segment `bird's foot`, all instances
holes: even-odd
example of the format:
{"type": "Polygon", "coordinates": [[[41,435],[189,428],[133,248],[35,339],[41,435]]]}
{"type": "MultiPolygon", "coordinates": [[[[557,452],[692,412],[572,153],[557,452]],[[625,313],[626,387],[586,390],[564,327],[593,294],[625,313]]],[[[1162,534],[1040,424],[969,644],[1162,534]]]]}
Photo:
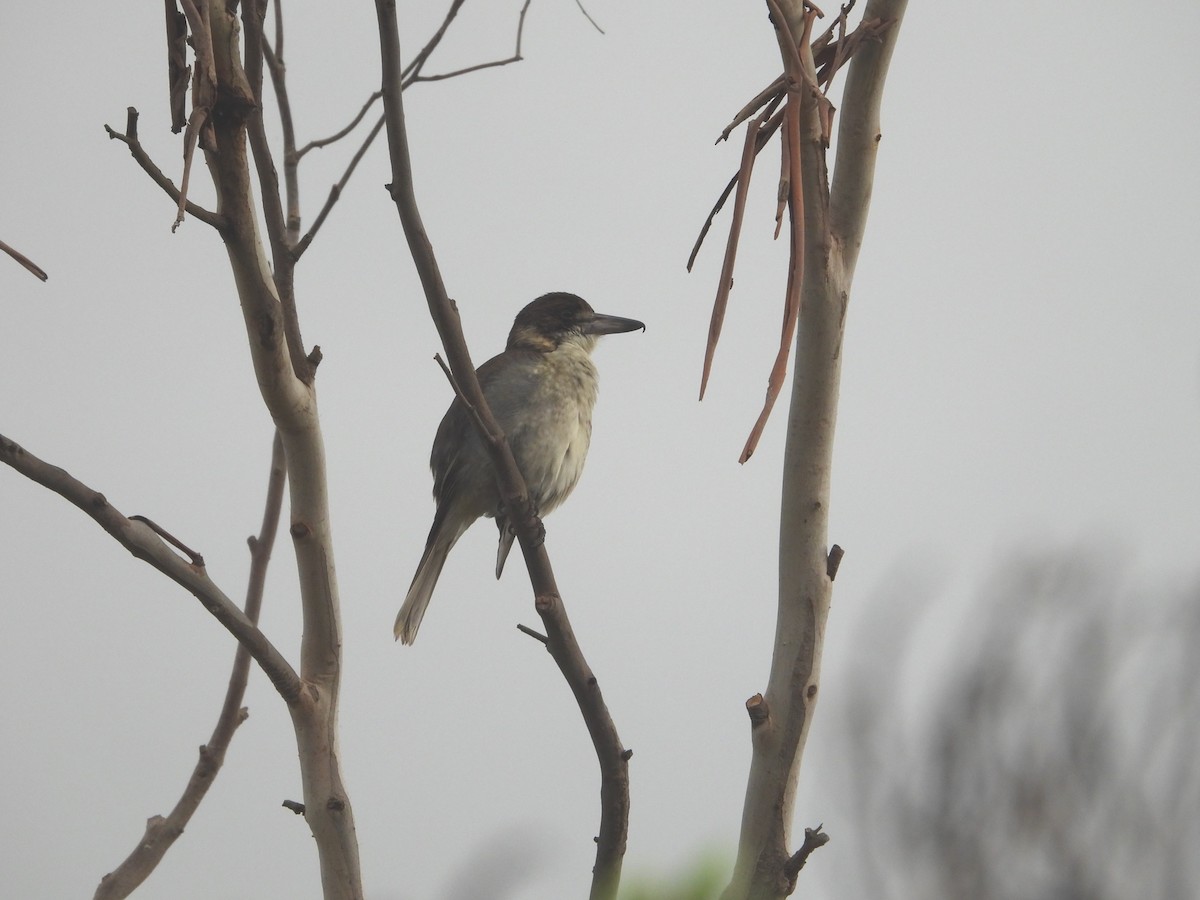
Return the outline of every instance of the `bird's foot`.
{"type": "Polygon", "coordinates": [[[532,500],[527,498],[524,505],[523,514],[524,519],[534,533],[533,546],[536,547],[543,545],[545,541],[546,531],[539,512],[538,508],[532,500]]]}

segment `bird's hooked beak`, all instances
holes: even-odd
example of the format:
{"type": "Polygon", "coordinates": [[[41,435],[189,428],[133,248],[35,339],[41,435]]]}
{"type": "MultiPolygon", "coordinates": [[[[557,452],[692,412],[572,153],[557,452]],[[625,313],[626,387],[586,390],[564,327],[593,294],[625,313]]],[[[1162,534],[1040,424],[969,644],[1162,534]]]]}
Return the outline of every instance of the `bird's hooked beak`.
{"type": "Polygon", "coordinates": [[[583,334],[597,336],[620,333],[624,333],[636,330],[645,330],[645,324],[637,320],[604,314],[596,313],[591,320],[583,324],[582,328],[583,334]]]}

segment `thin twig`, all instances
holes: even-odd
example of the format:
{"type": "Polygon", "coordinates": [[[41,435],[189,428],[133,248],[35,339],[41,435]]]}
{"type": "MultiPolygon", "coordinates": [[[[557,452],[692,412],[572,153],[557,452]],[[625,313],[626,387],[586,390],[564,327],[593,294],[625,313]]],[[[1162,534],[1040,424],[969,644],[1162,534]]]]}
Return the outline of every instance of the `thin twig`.
{"type": "Polygon", "coordinates": [[[776,0],[766,0],[781,35],[780,42],[784,49],[787,70],[788,94],[786,108],[786,139],[783,143],[787,176],[789,220],[791,236],[788,276],[780,344],[768,381],[767,391],[762,410],[752,428],[738,462],[744,465],[754,453],[786,377],[792,342],[799,316],[801,288],[803,284],[805,261],[805,217],[800,125],[801,112],[807,87],[811,87],[801,57],[801,47],[808,49],[815,8],[808,4],[803,31],[798,38],[794,35],[776,0]]]}
{"type": "Polygon", "coordinates": [[[311,150],[325,147],[337,142],[351,133],[362,120],[370,109],[382,96],[382,91],[374,91],[348,125],[334,134],[326,138],[311,141],[298,150],[295,155],[297,162],[311,150]]]}
{"type": "Polygon", "coordinates": [[[276,57],[282,59],[284,54],[284,35],[282,9],[282,0],[276,0],[273,4],[274,16],[275,36],[273,50],[276,57]]]}
{"type": "Polygon", "coordinates": [[[488,430],[488,425],[475,404],[467,397],[450,367],[442,357],[440,353],[436,353],[434,358],[447,378],[456,397],[473,419],[477,428],[487,441],[494,443],[496,439],[494,434],[488,430]]]}
{"type": "MultiPolygon", "coordinates": [[[[223,764],[226,752],[237,728],[248,716],[248,711],[242,706],[249,674],[250,656],[245,646],[238,644],[225,696],[217,722],[207,743],[200,748],[199,759],[180,798],[167,817],[153,816],[148,821],[145,834],[131,853],[117,868],[103,877],[93,900],[117,900],[128,896],[150,875],[185,828],[214,781],[223,764]]],[[[273,442],[271,465],[263,519],[258,537],[249,538],[251,561],[244,611],[249,622],[258,625],[266,574],[279,523],[286,472],[282,441],[277,432],[273,442]]]]}
{"type": "MultiPolygon", "coordinates": [[[[693,246],[686,265],[687,271],[691,272],[699,252],[716,216],[723,208],[738,182],[741,170],[739,166],[738,171],[731,177],[706,219],[693,246]]],[[[772,111],[771,118],[759,130],[756,140],[755,153],[758,154],[779,128],[783,120],[783,110],[772,111]]],[[[774,110],[773,105],[770,109],[774,110]]]]}
{"type": "Polygon", "coordinates": [[[484,69],[508,65],[522,60],[521,47],[526,16],[531,0],[525,0],[519,14],[514,54],[507,58],[477,64],[437,75],[427,76],[420,74],[420,70],[428,56],[426,49],[430,53],[440,40],[451,20],[462,4],[462,0],[455,0],[445,22],[431,41],[418,55],[419,60],[409,67],[412,73],[402,78],[401,84],[405,87],[416,82],[444,80],[484,69]]]}
{"type": "Polygon", "coordinates": [[[184,134],[184,164],[179,191],[180,197],[175,221],[171,228],[173,232],[183,223],[194,151],[198,144],[209,150],[216,150],[211,135],[212,128],[210,118],[217,95],[216,69],[211,32],[207,17],[207,0],[180,0],[192,34],[191,44],[195,57],[195,68],[192,85],[192,109],[184,134]]]}
{"type": "Polygon", "coordinates": [[[0,249],[12,258],[30,272],[44,282],[48,280],[48,274],[42,269],[21,253],[3,241],[0,241],[0,249]]]}
{"type": "MultiPolygon", "coordinates": [[[[775,228],[772,239],[777,240],[781,232],[785,212],[790,194],[791,166],[792,157],[790,152],[791,136],[787,127],[780,130],[780,172],[776,200],[775,228]]],[[[785,123],[787,122],[785,109],[785,123]]]]}
{"type": "Polygon", "coordinates": [[[733,273],[750,180],[756,155],[755,150],[759,130],[765,123],[766,112],[747,126],[737,183],[732,218],[716,295],[710,320],[709,331],[704,358],[699,398],[703,400],[723,322],[729,295],[733,282],[733,273]]]}
{"type": "MultiPolygon", "coordinates": [[[[276,167],[267,137],[263,114],[263,81],[264,53],[260,51],[266,40],[263,29],[265,18],[265,0],[249,0],[241,5],[243,29],[246,36],[243,67],[254,101],[254,107],[247,120],[247,135],[253,156],[260,194],[264,221],[272,251],[273,263],[277,271],[287,258],[286,224],[276,167]]],[[[278,2],[275,6],[278,15],[278,2]]]]}
{"type": "Polygon", "coordinates": [[[536,630],[522,624],[518,624],[516,629],[527,635],[544,644],[548,644],[548,638],[536,630]]]}
{"type": "Polygon", "coordinates": [[[439,27],[430,38],[422,49],[416,53],[408,65],[400,72],[400,82],[402,87],[406,86],[410,79],[418,74],[425,63],[440,43],[466,0],[452,0],[451,4],[439,27]]]}
{"type": "Polygon", "coordinates": [[[145,516],[133,515],[128,517],[132,521],[139,521],[147,525],[153,531],[170,544],[189,557],[192,565],[202,568],[205,566],[203,556],[199,553],[192,550],[169,532],[145,516]]]}
{"type": "Polygon", "coordinates": [[[298,260],[308,248],[322,225],[339,199],[351,176],[369,148],[384,126],[384,118],[381,116],[352,157],[340,180],[331,187],[329,195],[310,228],[291,250],[293,260],[298,260]]]}
{"type": "MultiPolygon", "coordinates": [[[[421,68],[439,44],[466,0],[453,0],[439,28],[401,74],[401,90],[418,81],[438,81],[486,68],[504,65],[520,60],[524,23],[531,0],[526,0],[519,13],[514,56],[508,59],[481,64],[440,75],[425,77],[420,75],[421,68]]],[[[297,262],[306,251],[339,200],[356,168],[383,128],[384,120],[382,115],[368,133],[352,157],[339,181],[332,186],[321,209],[306,233],[294,241],[291,251],[292,262],[297,262]]],[[[287,157],[286,171],[294,173],[300,160],[311,150],[327,146],[346,137],[359,125],[369,110],[382,95],[382,91],[375,91],[349,124],[328,138],[311,141],[287,157]]],[[[270,49],[264,51],[271,66],[270,49]]],[[[280,61],[281,81],[284,68],[280,61]]],[[[298,226],[298,212],[295,220],[298,226]]]]}
{"type": "Polygon", "coordinates": [[[178,205],[181,199],[188,214],[220,231],[226,228],[226,221],[222,216],[206,209],[190,200],[186,200],[173,183],[151,159],[141,144],[137,136],[138,111],[133,106],[127,109],[127,120],[126,133],[119,133],[106,124],[104,129],[111,139],[120,141],[128,147],[133,158],[160,188],[178,205]]]}
{"type": "Polygon", "coordinates": [[[732,131],[755,114],[767,103],[773,101],[777,104],[785,92],[784,76],[781,75],[761,91],[738,112],[733,119],[722,131],[715,143],[720,143],[727,140],[732,131]]]}
{"type": "Polygon", "coordinates": [[[575,0],[576,4],[580,11],[598,32],[603,35],[605,32],[596,22],[587,11],[580,0],[575,0]]]}
{"type": "Polygon", "coordinates": [[[429,76],[419,75],[412,78],[408,84],[446,80],[486,69],[505,66],[522,60],[521,55],[514,55],[507,58],[480,63],[447,72],[429,76]]]}
{"type": "Polygon", "coordinates": [[[289,245],[298,240],[300,227],[300,208],[298,166],[295,131],[286,79],[286,65],[281,57],[277,56],[263,36],[258,43],[269,73],[276,100],[276,107],[279,114],[281,135],[283,143],[283,162],[286,205],[286,239],[289,245]]]}
{"type": "Polygon", "coordinates": [[[840,6],[839,16],[834,19],[822,34],[812,41],[812,47],[814,56],[822,51],[832,41],[834,32],[838,29],[840,24],[844,25],[849,13],[856,4],[857,0],[850,0],[840,6]]]}

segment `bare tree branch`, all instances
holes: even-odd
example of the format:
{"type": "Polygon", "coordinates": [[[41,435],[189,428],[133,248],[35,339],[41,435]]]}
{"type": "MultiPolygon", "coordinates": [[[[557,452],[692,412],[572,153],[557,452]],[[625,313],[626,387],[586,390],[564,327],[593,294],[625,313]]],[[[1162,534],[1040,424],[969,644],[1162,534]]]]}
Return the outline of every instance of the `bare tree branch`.
{"type": "MultiPolygon", "coordinates": [[[[167,817],[155,815],[148,820],[145,834],[131,853],[117,868],[103,877],[93,900],[119,900],[128,896],[150,875],[185,828],[208,791],[223,764],[226,751],[238,726],[248,717],[248,711],[242,706],[249,673],[250,655],[246,647],[239,643],[222,708],[209,741],[199,749],[199,759],[179,800],[167,817]]],[[[259,535],[248,539],[251,561],[244,611],[248,621],[258,626],[266,574],[280,518],[286,469],[282,440],[277,432],[274,438],[265,509],[259,535]]]]}
{"type": "Polygon", "coordinates": [[[362,120],[370,109],[382,96],[381,91],[374,91],[351,121],[342,129],[327,138],[310,141],[296,152],[297,162],[310,151],[328,146],[349,135],[362,120]]]}
{"type": "MultiPolygon", "coordinates": [[[[264,0],[247,0],[242,6],[242,20],[246,35],[244,54],[246,76],[255,99],[255,106],[246,119],[247,133],[253,157],[272,257],[275,283],[280,302],[287,350],[294,374],[303,384],[311,384],[315,376],[315,364],[305,351],[295,296],[294,273],[296,258],[291,248],[300,227],[298,172],[294,157],[295,142],[289,98],[281,59],[271,50],[263,31],[265,16],[264,0]],[[286,218],[280,192],[278,174],[267,137],[263,117],[262,88],[264,59],[268,64],[283,131],[285,187],[287,211],[286,218]]],[[[278,3],[275,3],[276,45],[281,48],[283,41],[282,19],[278,3]]]]}
{"type": "MultiPolygon", "coordinates": [[[[425,63],[440,43],[466,0],[452,0],[443,21],[421,50],[416,53],[410,63],[401,73],[401,87],[405,86],[412,77],[416,77],[425,63]]],[[[525,5],[526,9],[529,4],[528,0],[525,5]]],[[[524,7],[522,13],[522,19],[524,14],[524,7]]]]}
{"type": "Polygon", "coordinates": [[[448,297],[430,241],[422,223],[415,196],[402,99],[401,63],[395,5],[389,0],[375,0],[381,47],[383,101],[387,125],[393,181],[390,188],[429,307],[463,398],[475,408],[486,429],[481,434],[496,469],[502,504],[508,509],[529,571],[537,610],[546,630],[548,649],[574,693],[595,748],[601,769],[601,822],[591,892],[593,900],[616,897],[628,826],[628,759],[595,679],[574,637],[549,560],[539,520],[530,508],[525,484],[506,441],[484,398],[463,336],[456,307],[448,297]]]}
{"type": "Polygon", "coordinates": [[[30,272],[44,282],[48,280],[48,276],[46,272],[21,253],[3,241],[0,241],[0,249],[30,272]]]}
{"type": "Polygon", "coordinates": [[[145,516],[139,515],[134,515],[129,517],[131,521],[139,521],[146,525],[160,537],[188,557],[192,565],[201,568],[205,566],[203,556],[198,552],[193,550],[169,532],[145,516]]]}
{"type": "Polygon", "coordinates": [[[362,143],[351,159],[339,181],[331,187],[329,195],[310,228],[294,246],[292,252],[293,258],[298,260],[308,248],[338,200],[362,158],[384,126],[384,119],[382,115],[371,129],[362,143]]]}
{"type": "Polygon", "coordinates": [[[733,272],[750,181],[755,158],[757,139],[769,115],[765,113],[747,127],[740,167],[737,177],[736,190],[729,234],[710,322],[708,339],[705,352],[699,398],[703,400],[723,322],[729,294],[733,284],[733,272]]]}
{"type": "Polygon", "coordinates": [[[5,436],[0,435],[0,461],[66,499],[91,517],[134,556],[144,561],[195,595],[210,613],[245,647],[289,705],[295,704],[301,695],[301,684],[296,672],[252,621],[212,581],[203,568],[189,563],[171,549],[148,527],[120,513],[103,495],[73,477],[66,471],[38,458],[5,436]]]}
{"type": "MultiPolygon", "coordinates": [[[[688,272],[692,271],[697,256],[716,216],[722,209],[740,179],[741,171],[740,166],[738,171],[732,176],[708,215],[689,256],[686,266],[688,272]]],[[[772,113],[766,124],[760,127],[756,138],[755,152],[756,156],[781,126],[784,115],[784,110],[775,111],[775,105],[771,105],[772,113]]],[[[776,104],[783,99],[783,91],[771,103],[776,104]]]]}
{"type": "Polygon", "coordinates": [[[454,0],[443,24],[427,44],[417,55],[407,71],[401,74],[401,86],[405,87],[416,82],[445,80],[484,69],[507,65],[522,60],[521,50],[525,18],[532,0],[525,0],[519,14],[514,53],[511,57],[477,64],[445,73],[429,76],[421,75],[421,69],[444,35],[446,30],[462,5],[463,0],[454,0]]]}
{"type": "Polygon", "coordinates": [[[577,7],[587,20],[595,29],[598,32],[603,35],[605,32],[592,17],[588,12],[581,1],[582,0],[575,0],[577,7]]]}
{"type": "Polygon", "coordinates": [[[736,127],[750,118],[761,108],[770,103],[777,103],[784,97],[786,89],[784,76],[781,75],[750,101],[737,113],[733,119],[722,131],[715,143],[725,142],[736,127]]]}
{"type": "Polygon", "coordinates": [[[111,139],[120,141],[128,147],[133,158],[151,178],[177,205],[182,202],[188,214],[219,230],[227,226],[224,217],[206,209],[185,198],[172,182],[152,160],[139,141],[137,130],[139,112],[133,107],[128,107],[126,130],[123,134],[106,125],[105,130],[111,139]]]}
{"type": "MultiPolygon", "coordinates": [[[[276,105],[279,115],[283,146],[285,195],[287,200],[287,244],[293,244],[298,239],[300,227],[300,208],[298,170],[295,130],[286,78],[286,66],[282,57],[277,56],[267,41],[259,35],[258,49],[270,72],[272,85],[276,96],[276,105]]],[[[281,24],[278,33],[283,33],[281,24]]]]}

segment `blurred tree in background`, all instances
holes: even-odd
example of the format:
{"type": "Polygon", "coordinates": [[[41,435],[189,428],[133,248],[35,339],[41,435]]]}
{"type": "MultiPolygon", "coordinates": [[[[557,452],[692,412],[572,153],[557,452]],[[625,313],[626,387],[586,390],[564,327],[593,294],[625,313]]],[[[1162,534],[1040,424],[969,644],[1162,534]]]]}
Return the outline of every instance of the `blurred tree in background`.
{"type": "MultiPolygon", "coordinates": [[[[829,755],[811,770],[830,780],[820,790],[833,845],[813,855],[814,879],[801,878],[795,895],[834,900],[1126,900],[1133,897],[1184,900],[1200,896],[1200,645],[1200,574],[1151,581],[1135,575],[1119,553],[1066,551],[1013,555],[968,599],[939,595],[926,578],[901,575],[863,607],[852,638],[854,664],[828,671],[828,708],[817,741],[829,755]]],[[[660,880],[632,880],[622,900],[715,900],[722,879],[708,876],[730,864],[717,855],[697,861],[693,870],[660,880]]]]}
{"type": "Polygon", "coordinates": [[[850,701],[836,706],[846,781],[843,795],[854,805],[852,828],[837,827],[837,837],[853,844],[858,866],[836,877],[839,897],[949,898],[981,900],[1182,898],[1200,897],[1200,768],[1196,763],[1200,734],[1200,577],[1150,584],[1131,575],[1114,554],[1061,554],[1014,557],[968,607],[969,612],[953,634],[925,640],[920,631],[932,621],[904,601],[877,603],[856,640],[856,665],[846,686],[850,701]],[[934,646],[950,654],[944,665],[927,658],[934,646]]]}

